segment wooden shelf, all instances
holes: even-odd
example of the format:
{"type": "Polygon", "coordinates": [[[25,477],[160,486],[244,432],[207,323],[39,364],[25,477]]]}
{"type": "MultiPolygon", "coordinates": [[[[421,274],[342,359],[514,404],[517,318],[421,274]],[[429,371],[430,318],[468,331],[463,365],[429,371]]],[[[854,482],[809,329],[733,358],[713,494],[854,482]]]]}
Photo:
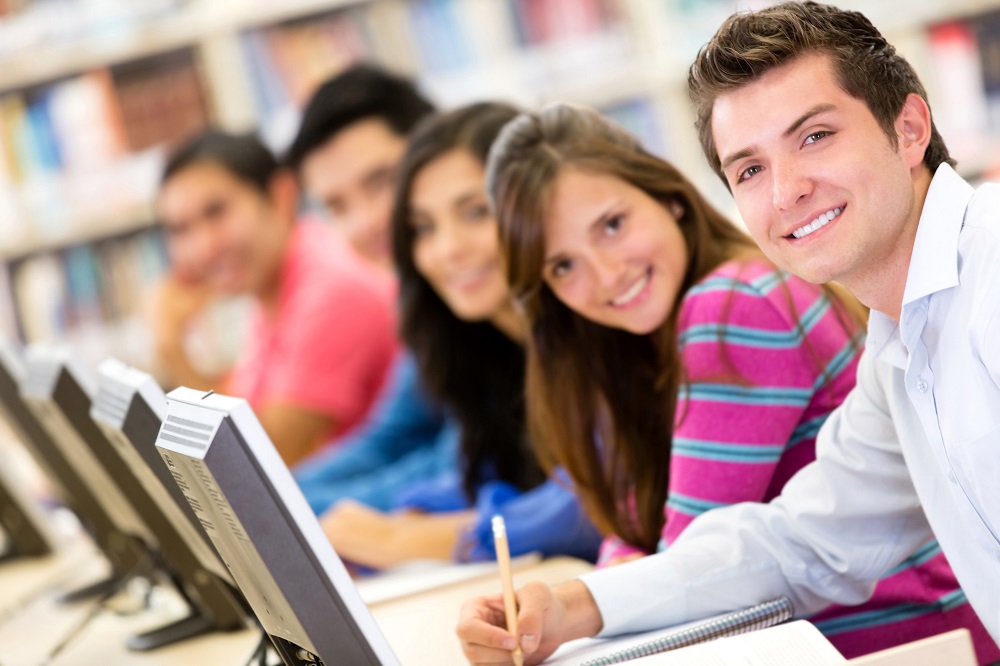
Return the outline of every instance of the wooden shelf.
{"type": "Polygon", "coordinates": [[[10,57],[0,59],[0,92],[20,89],[95,69],[114,65],[196,45],[220,33],[235,32],[296,19],[340,8],[361,4],[369,0],[289,0],[266,3],[260,0],[240,3],[202,0],[173,15],[124,32],[120,35],[89,38],[70,44],[35,46],[10,57]]]}
{"type": "Polygon", "coordinates": [[[35,234],[15,241],[7,245],[0,245],[0,260],[9,261],[37,253],[57,250],[71,246],[119,236],[154,227],[155,221],[151,204],[140,204],[116,211],[105,217],[98,219],[86,219],[74,220],[63,233],[47,235],[35,234]]]}
{"type": "MultiPolygon", "coordinates": [[[[708,167],[692,128],[693,120],[686,88],[687,71],[697,47],[732,10],[762,5],[748,0],[685,4],[693,9],[680,13],[661,0],[617,0],[619,22],[599,33],[530,45],[519,44],[514,16],[497,0],[455,0],[455,15],[469,42],[468,61],[445,58],[447,67],[436,65],[427,58],[422,40],[436,37],[418,32],[407,0],[187,0],[175,12],[143,21],[114,35],[86,35],[71,43],[45,39],[0,58],[0,93],[23,90],[30,92],[57,80],[190,48],[213,123],[232,131],[260,130],[268,120],[256,104],[252,63],[243,37],[245,32],[353,8],[359,9],[359,31],[376,61],[416,77],[424,91],[443,108],[482,99],[505,99],[530,107],[554,101],[567,101],[605,109],[639,97],[650,104],[665,143],[664,150],[719,207],[736,217],[733,201],[708,167]]],[[[71,208],[60,232],[15,234],[0,219],[0,271],[0,310],[0,318],[15,312],[5,263],[64,248],[127,235],[154,226],[153,203],[130,201],[152,195],[150,189],[135,189],[131,198],[96,200],[113,208],[106,214],[93,214],[94,206],[71,208]]],[[[984,13],[1000,6],[1000,0],[912,0],[901,13],[898,0],[841,0],[840,6],[863,12],[926,78],[927,25],[984,13]]],[[[983,140],[983,150],[962,157],[960,172],[971,179],[980,179],[1000,152],[1000,135],[983,140]]],[[[42,200],[63,201],[58,191],[44,189],[42,200]]],[[[19,225],[28,229],[51,227],[31,218],[19,225]]],[[[48,209],[25,207],[26,215],[44,214],[48,209]]],[[[625,105],[623,119],[634,111],[625,105]]]]}

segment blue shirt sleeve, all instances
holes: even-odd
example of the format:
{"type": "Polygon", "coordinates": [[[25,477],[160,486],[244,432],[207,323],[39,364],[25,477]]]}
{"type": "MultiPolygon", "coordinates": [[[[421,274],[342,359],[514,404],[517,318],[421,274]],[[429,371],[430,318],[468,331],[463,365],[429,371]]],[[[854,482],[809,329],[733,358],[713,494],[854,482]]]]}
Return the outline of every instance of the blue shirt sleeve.
{"type": "Polygon", "coordinates": [[[477,522],[461,536],[454,558],[461,561],[475,561],[495,559],[496,555],[493,540],[491,518],[498,514],[504,516],[511,555],[515,556],[538,551],[544,556],[566,555],[595,562],[602,537],[584,512],[564,475],[557,473],[558,479],[551,479],[529,491],[523,492],[504,482],[496,481],[485,484],[478,493],[476,507],[477,522]]]}
{"type": "Polygon", "coordinates": [[[395,363],[388,384],[363,425],[345,441],[304,461],[294,471],[294,475],[313,511],[321,513],[337,500],[350,498],[382,510],[388,510],[402,489],[420,479],[431,478],[455,465],[454,457],[446,454],[439,442],[445,423],[445,414],[421,389],[417,367],[412,355],[404,354],[395,363]]]}
{"type": "Polygon", "coordinates": [[[407,509],[430,513],[454,512],[470,508],[471,504],[463,489],[463,475],[459,448],[461,428],[453,418],[449,418],[439,437],[436,449],[443,460],[448,460],[450,464],[442,467],[439,473],[433,476],[426,476],[401,489],[392,503],[392,509],[407,509]]]}

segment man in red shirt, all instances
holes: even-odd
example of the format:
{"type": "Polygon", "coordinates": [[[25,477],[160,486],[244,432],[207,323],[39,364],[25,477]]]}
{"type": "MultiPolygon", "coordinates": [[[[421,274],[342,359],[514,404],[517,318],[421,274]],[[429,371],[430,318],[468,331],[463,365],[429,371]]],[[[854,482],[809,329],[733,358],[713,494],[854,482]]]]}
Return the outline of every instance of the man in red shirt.
{"type": "MultiPolygon", "coordinates": [[[[333,437],[343,433],[360,421],[377,394],[396,349],[392,277],[362,259],[329,229],[312,221],[297,222],[299,191],[294,173],[282,167],[256,138],[209,132],[181,147],[167,163],[157,204],[172,259],[188,268],[189,279],[216,293],[251,295],[254,304],[246,347],[225,385],[225,391],[247,398],[285,460],[290,466],[333,437]]],[[[217,386],[218,378],[203,377],[188,363],[181,344],[180,318],[161,319],[157,333],[159,354],[186,385],[217,386]]]]}

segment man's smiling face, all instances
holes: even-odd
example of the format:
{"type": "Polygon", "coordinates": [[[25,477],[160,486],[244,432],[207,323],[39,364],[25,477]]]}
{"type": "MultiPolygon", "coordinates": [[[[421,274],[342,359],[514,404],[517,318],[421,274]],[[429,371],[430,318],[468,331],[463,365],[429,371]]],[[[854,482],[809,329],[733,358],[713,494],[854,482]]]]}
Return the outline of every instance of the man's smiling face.
{"type": "MultiPolygon", "coordinates": [[[[874,271],[890,254],[907,225],[916,223],[916,200],[911,172],[915,149],[902,150],[893,145],[865,102],[842,90],[829,55],[813,52],[772,70],[753,82],[718,96],[712,108],[711,130],[726,179],[750,233],[768,257],[782,268],[817,284],[835,279],[849,285],[874,271]]],[[[895,126],[903,134],[904,112],[895,126]]]]}

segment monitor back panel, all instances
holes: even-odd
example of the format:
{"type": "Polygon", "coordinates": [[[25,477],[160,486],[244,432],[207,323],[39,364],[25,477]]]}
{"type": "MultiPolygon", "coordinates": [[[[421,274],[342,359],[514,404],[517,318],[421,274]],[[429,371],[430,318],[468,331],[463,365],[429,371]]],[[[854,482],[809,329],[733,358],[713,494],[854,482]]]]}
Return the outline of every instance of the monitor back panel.
{"type": "Polygon", "coordinates": [[[98,546],[118,572],[132,571],[142,559],[145,551],[140,542],[120,530],[117,523],[107,511],[101,499],[76,466],[64,454],[62,448],[55,443],[47,429],[40,424],[34,412],[25,402],[21,394],[21,385],[26,378],[26,370],[12,349],[0,343],[0,418],[5,418],[12,427],[19,439],[62,496],[63,501],[80,519],[98,546]]]}
{"type": "MultiPolygon", "coordinates": [[[[205,408],[171,399],[157,445],[165,462],[286,664],[311,664],[303,649],[326,664],[389,665],[398,663],[351,580],[283,463],[245,402],[214,395],[205,408]],[[238,421],[213,406],[224,408],[239,405],[238,421]]],[[[196,399],[196,392],[181,389],[170,394],[196,399]]]]}
{"type": "Polygon", "coordinates": [[[146,522],[138,513],[139,506],[126,494],[122,485],[128,474],[89,416],[91,401],[89,393],[75,377],[71,376],[60,361],[36,358],[29,359],[27,380],[21,388],[25,401],[65,458],[87,484],[98,501],[120,531],[139,539],[154,549],[158,544],[146,522]]]}
{"type": "Polygon", "coordinates": [[[16,481],[0,469],[0,525],[6,537],[6,546],[0,556],[7,557],[31,557],[49,554],[52,550],[48,533],[43,524],[43,517],[30,500],[19,488],[16,481]]]}
{"type": "Polygon", "coordinates": [[[42,358],[29,359],[29,373],[25,392],[31,396],[29,401],[42,422],[54,429],[53,439],[65,444],[64,450],[85,466],[88,478],[97,479],[105,493],[105,497],[119,512],[118,517],[131,533],[138,534],[150,548],[158,564],[187,595],[201,615],[212,620],[217,628],[233,629],[243,626],[245,615],[239,611],[239,603],[230,603],[223,609],[214,608],[205,603],[204,593],[217,591],[217,577],[208,575],[198,557],[170,519],[90,415],[95,387],[90,386],[84,371],[62,357],[42,358]]]}
{"type": "Polygon", "coordinates": [[[211,618],[217,627],[223,629],[236,628],[245,624],[248,610],[228,571],[222,563],[190,508],[179,491],[154,445],[163,419],[157,412],[158,406],[165,415],[166,399],[160,391],[161,405],[151,404],[146,395],[109,377],[102,376],[97,398],[91,411],[94,420],[112,446],[160,509],[173,534],[170,538],[179,544],[173,548],[167,547],[168,563],[177,568],[181,576],[179,582],[203,614],[211,618]],[[139,452],[156,457],[147,462],[139,452]]]}

